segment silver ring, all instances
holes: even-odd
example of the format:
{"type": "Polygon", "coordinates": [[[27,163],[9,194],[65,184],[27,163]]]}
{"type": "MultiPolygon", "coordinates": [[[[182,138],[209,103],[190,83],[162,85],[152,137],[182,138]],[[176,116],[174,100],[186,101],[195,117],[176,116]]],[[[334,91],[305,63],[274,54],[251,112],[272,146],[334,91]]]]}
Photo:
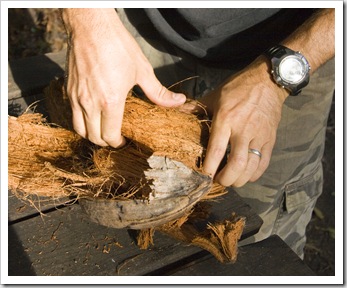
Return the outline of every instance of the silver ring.
{"type": "Polygon", "coordinates": [[[261,158],[262,157],[262,153],[258,150],[250,148],[248,149],[248,153],[252,153],[260,157],[261,158]]]}

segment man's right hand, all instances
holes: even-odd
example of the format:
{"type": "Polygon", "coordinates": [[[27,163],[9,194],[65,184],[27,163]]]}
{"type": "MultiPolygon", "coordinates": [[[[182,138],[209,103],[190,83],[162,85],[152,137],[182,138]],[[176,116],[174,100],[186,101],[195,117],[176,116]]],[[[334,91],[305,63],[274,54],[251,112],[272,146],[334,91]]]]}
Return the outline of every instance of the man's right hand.
{"type": "Polygon", "coordinates": [[[120,21],[115,9],[63,9],[62,14],[70,39],[71,48],[68,57],[68,73],[67,92],[72,106],[74,129],[78,134],[96,144],[102,146],[120,147],[126,142],[121,133],[121,129],[125,102],[128,92],[137,84],[141,87],[145,94],[153,103],[166,107],[173,107],[181,105],[185,102],[186,98],[183,94],[174,93],[166,89],[155,76],[153,69],[137,43],[120,21]]]}

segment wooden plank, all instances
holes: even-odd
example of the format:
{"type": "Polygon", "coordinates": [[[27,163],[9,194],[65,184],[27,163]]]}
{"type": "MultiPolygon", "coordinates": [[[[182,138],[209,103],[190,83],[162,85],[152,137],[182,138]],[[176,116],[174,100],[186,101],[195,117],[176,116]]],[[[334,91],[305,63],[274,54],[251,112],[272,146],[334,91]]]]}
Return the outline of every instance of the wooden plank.
{"type": "Polygon", "coordinates": [[[26,201],[18,199],[9,189],[8,192],[8,221],[10,225],[13,223],[20,221],[24,221],[24,219],[40,216],[40,212],[47,213],[53,209],[57,209],[61,207],[65,203],[69,203],[74,202],[66,197],[58,200],[54,200],[49,198],[45,199],[41,198],[39,199],[33,198],[35,201],[35,207],[31,205],[26,201]]]}
{"type": "Polygon", "coordinates": [[[19,60],[9,61],[8,70],[8,99],[14,99],[22,97],[26,97],[41,93],[43,88],[47,86],[51,80],[60,77],[64,75],[64,70],[66,54],[66,50],[56,53],[50,53],[33,57],[24,58],[19,60]]]}
{"type": "MultiPolygon", "coordinates": [[[[199,248],[185,245],[163,234],[157,232],[155,236],[155,246],[145,251],[139,249],[134,243],[133,231],[129,230],[119,230],[101,226],[90,222],[77,204],[57,210],[53,208],[57,205],[45,204],[40,208],[49,212],[46,216],[40,217],[37,212],[9,194],[9,267],[10,275],[144,275],[162,269],[166,266],[174,267],[192,257],[204,256],[199,248]]],[[[66,51],[13,61],[9,63],[9,79],[8,83],[9,99],[9,115],[19,116],[32,103],[43,98],[42,89],[48,85],[51,80],[63,75],[66,51]]],[[[243,238],[247,237],[257,232],[262,222],[240,198],[232,191],[226,198],[215,204],[209,220],[213,221],[220,219],[228,218],[233,211],[242,216],[246,216],[247,220],[243,238]]],[[[43,105],[38,105],[40,111],[35,111],[45,114],[43,105]]]]}
{"type": "MultiPolygon", "coordinates": [[[[77,204],[63,209],[51,211],[47,216],[25,219],[9,226],[11,237],[16,238],[9,241],[9,270],[11,275],[22,275],[23,271],[29,271],[38,275],[144,275],[161,269],[165,266],[174,266],[186,258],[196,254],[200,256],[201,249],[181,243],[157,231],[154,237],[154,246],[147,250],[140,250],[135,243],[133,230],[107,228],[91,222],[77,204]],[[13,257],[13,255],[23,255],[20,257],[13,257]]],[[[247,215],[241,214],[249,219],[256,219],[251,210],[243,208],[242,201],[235,192],[231,192],[224,200],[214,204],[212,216],[215,220],[221,217],[229,217],[232,211],[239,214],[233,206],[249,211],[247,215]]],[[[259,221],[248,223],[248,234],[252,228],[255,233],[259,228],[259,221]]]]}
{"type": "MultiPolygon", "coordinates": [[[[236,212],[238,216],[243,216],[246,218],[246,222],[243,233],[241,239],[245,239],[257,233],[263,223],[262,219],[255,213],[249,205],[245,203],[242,199],[232,188],[228,188],[228,193],[220,202],[224,201],[225,205],[230,205],[235,213],[236,212]]],[[[214,205],[214,213],[221,213],[217,211],[221,208],[221,205],[214,205]]],[[[223,216],[218,219],[223,219],[225,216],[225,212],[221,212],[223,216]]]]}
{"type": "Polygon", "coordinates": [[[135,243],[135,233],[130,230],[109,228],[90,222],[86,215],[82,214],[81,209],[77,204],[72,206],[52,212],[42,219],[37,217],[11,225],[12,235],[16,235],[16,240],[9,241],[9,275],[22,275],[22,271],[30,271],[30,266],[34,275],[106,275],[138,275],[145,274],[164,265],[180,258],[198,251],[199,249],[193,246],[189,247],[170,238],[160,233],[155,234],[155,246],[147,250],[140,250],[135,243]],[[18,255],[21,249],[25,257],[12,257],[18,255]],[[172,250],[176,253],[165,253],[172,250]],[[23,258],[28,260],[23,263],[23,258]],[[18,248],[18,243],[22,244],[18,248]]]}
{"type": "Polygon", "coordinates": [[[177,268],[171,271],[167,271],[166,275],[179,276],[209,276],[207,275],[216,276],[315,276],[314,272],[276,235],[274,235],[266,239],[257,243],[241,247],[239,249],[238,259],[236,263],[227,265],[219,263],[216,259],[208,255],[177,268]]]}

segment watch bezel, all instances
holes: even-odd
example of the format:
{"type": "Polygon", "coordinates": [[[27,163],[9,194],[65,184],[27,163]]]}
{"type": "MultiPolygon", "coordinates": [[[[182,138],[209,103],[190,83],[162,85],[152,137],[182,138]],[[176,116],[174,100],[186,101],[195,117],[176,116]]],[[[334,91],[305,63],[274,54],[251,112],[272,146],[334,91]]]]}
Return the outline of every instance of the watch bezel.
{"type": "Polygon", "coordinates": [[[304,80],[306,76],[309,71],[309,65],[306,59],[302,55],[295,54],[293,55],[287,55],[281,59],[281,60],[278,66],[278,73],[283,82],[288,83],[288,85],[298,85],[304,80]],[[285,64],[285,62],[290,60],[291,59],[298,62],[301,67],[301,71],[300,79],[296,81],[291,81],[283,72],[283,67],[285,64]]]}
{"type": "Polygon", "coordinates": [[[267,57],[271,59],[272,68],[271,73],[275,82],[280,86],[285,89],[289,90],[290,94],[294,96],[299,94],[304,87],[309,83],[309,72],[311,68],[306,58],[299,52],[294,51],[284,46],[278,45],[267,50],[265,54],[267,57]],[[300,60],[304,67],[305,75],[298,82],[294,83],[289,82],[281,76],[279,69],[281,62],[288,57],[295,57],[300,60]]]}

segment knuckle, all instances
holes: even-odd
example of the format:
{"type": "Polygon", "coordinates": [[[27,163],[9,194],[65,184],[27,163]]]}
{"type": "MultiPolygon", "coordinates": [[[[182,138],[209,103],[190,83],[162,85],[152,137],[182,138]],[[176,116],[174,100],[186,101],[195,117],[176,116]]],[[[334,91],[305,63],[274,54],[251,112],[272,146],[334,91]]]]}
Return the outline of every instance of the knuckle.
{"type": "Polygon", "coordinates": [[[233,156],[232,154],[230,161],[230,165],[235,166],[238,171],[242,171],[246,169],[248,160],[248,157],[240,154],[234,154],[233,156]]]}
{"type": "Polygon", "coordinates": [[[102,108],[106,108],[117,105],[120,103],[120,95],[116,94],[113,93],[101,98],[100,100],[101,102],[101,106],[102,108]]]}
{"type": "Polygon", "coordinates": [[[270,158],[268,158],[262,157],[264,158],[260,161],[258,169],[262,171],[263,172],[267,169],[270,163],[270,158]]]}
{"type": "Polygon", "coordinates": [[[232,185],[235,181],[235,175],[229,171],[225,166],[224,169],[218,173],[215,179],[216,182],[223,186],[227,187],[232,185]]]}
{"type": "Polygon", "coordinates": [[[99,97],[95,101],[92,96],[87,94],[82,94],[78,96],[78,102],[79,104],[84,110],[89,111],[90,109],[101,108],[101,110],[107,109],[107,108],[116,106],[120,103],[120,99],[118,94],[111,94],[107,95],[99,95],[99,97]]]}
{"type": "Polygon", "coordinates": [[[225,106],[221,106],[223,107],[220,107],[216,116],[218,117],[218,120],[223,122],[223,123],[231,121],[231,120],[233,117],[231,113],[231,109],[225,106]]]}
{"type": "Polygon", "coordinates": [[[224,147],[218,146],[212,145],[214,146],[209,147],[208,152],[206,153],[208,153],[214,157],[214,158],[221,159],[223,158],[226,152],[226,149],[224,147]]]}
{"type": "Polygon", "coordinates": [[[247,170],[249,171],[253,171],[257,170],[257,167],[258,169],[260,163],[259,162],[259,157],[255,155],[254,156],[256,157],[250,157],[247,165],[247,170]]]}
{"type": "Polygon", "coordinates": [[[232,184],[232,182],[228,179],[225,177],[219,177],[216,182],[225,187],[231,186],[232,184]]]}
{"type": "Polygon", "coordinates": [[[80,106],[85,109],[93,106],[93,102],[91,96],[87,94],[83,93],[77,96],[77,100],[80,106]]]}

